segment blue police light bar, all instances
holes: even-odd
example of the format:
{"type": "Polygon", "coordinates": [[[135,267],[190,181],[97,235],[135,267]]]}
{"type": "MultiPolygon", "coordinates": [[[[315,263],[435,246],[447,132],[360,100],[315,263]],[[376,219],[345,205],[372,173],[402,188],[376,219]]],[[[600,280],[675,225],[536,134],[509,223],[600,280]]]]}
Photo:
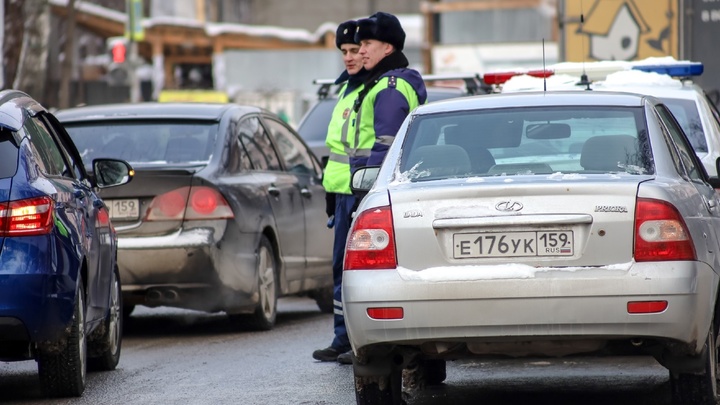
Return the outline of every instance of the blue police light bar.
{"type": "Polygon", "coordinates": [[[661,74],[666,74],[672,77],[683,77],[700,76],[704,70],[704,65],[700,62],[679,62],[681,63],[649,65],[634,65],[631,69],[647,72],[653,72],[661,74]]]}

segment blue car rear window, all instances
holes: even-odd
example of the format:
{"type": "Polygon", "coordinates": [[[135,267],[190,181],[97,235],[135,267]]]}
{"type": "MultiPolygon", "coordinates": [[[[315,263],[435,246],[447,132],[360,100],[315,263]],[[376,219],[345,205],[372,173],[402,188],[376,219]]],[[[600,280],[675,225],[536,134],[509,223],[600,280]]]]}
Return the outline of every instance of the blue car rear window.
{"type": "Polygon", "coordinates": [[[17,170],[18,158],[18,147],[14,136],[12,132],[6,129],[0,129],[0,178],[6,178],[14,176],[17,170]]]}

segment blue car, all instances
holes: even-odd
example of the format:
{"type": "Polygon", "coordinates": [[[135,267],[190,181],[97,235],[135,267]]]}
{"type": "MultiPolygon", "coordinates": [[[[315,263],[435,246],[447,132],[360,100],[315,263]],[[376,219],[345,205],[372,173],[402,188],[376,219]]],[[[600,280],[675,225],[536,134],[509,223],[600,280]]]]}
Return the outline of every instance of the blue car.
{"type": "Polygon", "coordinates": [[[87,173],[81,158],[71,139],[53,115],[25,93],[13,90],[0,91],[0,361],[37,360],[42,392],[51,397],[81,396],[85,387],[87,369],[112,370],[117,366],[120,357],[122,334],[122,302],[120,281],[116,264],[117,238],[104,202],[97,195],[98,189],[128,183],[134,173],[127,161],[97,158],[92,161],[92,173],[87,173]]]}

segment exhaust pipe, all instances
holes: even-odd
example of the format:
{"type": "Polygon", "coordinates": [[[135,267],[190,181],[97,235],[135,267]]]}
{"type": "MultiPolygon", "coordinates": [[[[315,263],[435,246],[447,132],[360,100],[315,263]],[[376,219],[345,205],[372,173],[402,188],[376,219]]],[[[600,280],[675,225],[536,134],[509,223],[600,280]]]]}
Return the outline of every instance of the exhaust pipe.
{"type": "Polygon", "coordinates": [[[146,292],[146,297],[145,295],[146,300],[151,301],[158,301],[162,299],[163,295],[161,291],[157,289],[151,289],[146,292]]]}
{"type": "Polygon", "coordinates": [[[637,338],[634,338],[630,341],[633,346],[638,347],[642,346],[644,343],[645,342],[641,339],[637,338]]]}
{"type": "Polygon", "coordinates": [[[163,292],[163,298],[168,301],[177,301],[179,298],[179,294],[177,290],[175,289],[164,289],[163,292]]]}

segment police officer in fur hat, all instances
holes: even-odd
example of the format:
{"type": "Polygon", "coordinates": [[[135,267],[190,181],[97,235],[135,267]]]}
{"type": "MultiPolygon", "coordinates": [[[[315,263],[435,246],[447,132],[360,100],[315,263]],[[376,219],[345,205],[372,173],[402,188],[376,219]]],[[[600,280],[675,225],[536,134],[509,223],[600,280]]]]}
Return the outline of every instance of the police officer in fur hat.
{"type": "Polygon", "coordinates": [[[381,164],[389,147],[392,143],[399,128],[410,111],[427,101],[427,92],[423,79],[418,71],[408,68],[409,62],[402,52],[406,36],[397,16],[384,12],[378,12],[367,18],[358,20],[355,39],[359,43],[364,67],[369,72],[354,107],[357,113],[359,140],[358,149],[350,157],[351,171],[363,166],[381,164]]]}
{"type": "Polygon", "coordinates": [[[313,358],[320,361],[337,361],[346,364],[353,362],[351,356],[338,357],[350,351],[350,345],[344,321],[341,294],[343,263],[345,244],[351,221],[352,210],[356,203],[350,188],[350,167],[348,154],[353,145],[347,144],[353,142],[351,138],[355,134],[356,113],[353,109],[354,102],[362,88],[367,72],[363,67],[363,60],[359,52],[360,47],[355,40],[357,21],[351,20],[339,25],[336,32],[336,46],[341,51],[346,69],[334,83],[342,85],[338,97],[338,101],[333,111],[326,136],[326,143],[330,152],[323,176],[323,185],[326,191],[326,210],[329,217],[334,216],[333,272],[334,280],[334,337],[329,347],[313,351],[313,358]]]}

